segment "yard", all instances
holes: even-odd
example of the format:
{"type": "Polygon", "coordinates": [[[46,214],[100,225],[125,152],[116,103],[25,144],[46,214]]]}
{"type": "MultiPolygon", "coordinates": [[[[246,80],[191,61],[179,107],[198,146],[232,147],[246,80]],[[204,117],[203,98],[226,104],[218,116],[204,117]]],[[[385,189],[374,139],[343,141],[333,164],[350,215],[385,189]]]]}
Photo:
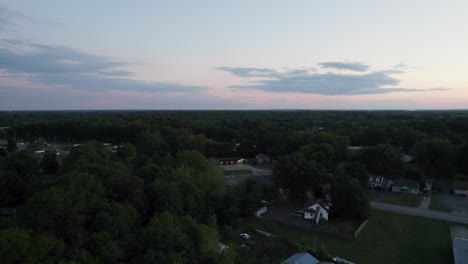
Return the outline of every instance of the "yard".
{"type": "Polygon", "coordinates": [[[390,192],[386,192],[383,196],[383,202],[398,205],[416,207],[420,205],[422,201],[423,197],[421,196],[417,196],[413,195],[396,193],[390,192]]]}
{"type": "MultiPolygon", "coordinates": [[[[339,256],[357,263],[453,263],[450,234],[449,233],[449,223],[447,222],[373,210],[372,212],[373,216],[355,241],[344,240],[324,235],[316,235],[316,247],[323,243],[331,254],[335,256],[339,256]]],[[[313,247],[314,243],[314,233],[311,231],[263,221],[256,221],[256,225],[261,228],[278,236],[284,237],[292,241],[295,241],[308,247],[313,247]]]]}

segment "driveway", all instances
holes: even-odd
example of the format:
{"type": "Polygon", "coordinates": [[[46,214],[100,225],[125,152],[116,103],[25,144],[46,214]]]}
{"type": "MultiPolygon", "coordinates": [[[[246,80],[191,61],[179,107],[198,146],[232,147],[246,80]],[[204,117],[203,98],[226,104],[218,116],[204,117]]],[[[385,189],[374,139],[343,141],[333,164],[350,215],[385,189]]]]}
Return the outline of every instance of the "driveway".
{"type": "Polygon", "coordinates": [[[437,207],[445,208],[449,210],[453,214],[468,216],[468,197],[464,196],[456,196],[456,195],[444,192],[433,193],[434,205],[437,207]]]}
{"type": "Polygon", "coordinates": [[[423,199],[423,200],[419,206],[420,209],[429,209],[431,198],[431,197],[424,196],[423,199]]]}
{"type": "Polygon", "coordinates": [[[433,194],[434,204],[436,207],[448,209],[450,213],[459,215],[468,216],[468,197],[464,196],[457,196],[452,193],[452,182],[448,181],[437,181],[437,192],[433,194]]]}
{"type": "Polygon", "coordinates": [[[376,190],[372,190],[371,201],[374,202],[384,202],[384,196],[385,192],[383,191],[376,190]]]}
{"type": "Polygon", "coordinates": [[[412,207],[401,206],[383,203],[371,202],[370,204],[372,208],[380,210],[385,211],[403,214],[422,217],[448,221],[451,222],[455,222],[464,224],[468,224],[468,216],[463,216],[446,213],[425,209],[416,208],[412,207]]]}

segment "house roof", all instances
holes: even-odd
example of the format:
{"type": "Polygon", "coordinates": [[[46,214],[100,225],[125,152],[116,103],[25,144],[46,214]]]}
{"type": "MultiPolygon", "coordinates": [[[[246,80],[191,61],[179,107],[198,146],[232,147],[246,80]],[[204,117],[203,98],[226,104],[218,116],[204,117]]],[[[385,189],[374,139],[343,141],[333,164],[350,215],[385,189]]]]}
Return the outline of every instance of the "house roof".
{"type": "Polygon", "coordinates": [[[454,189],[463,190],[468,190],[468,182],[466,181],[454,181],[453,183],[453,187],[454,189]]]}
{"type": "Polygon", "coordinates": [[[411,189],[419,189],[419,182],[417,181],[403,178],[399,178],[394,181],[393,186],[400,187],[406,186],[407,187],[411,189]]]}
{"type": "Polygon", "coordinates": [[[331,206],[332,206],[332,202],[328,200],[324,199],[316,199],[310,202],[305,205],[306,210],[310,208],[312,208],[312,206],[317,205],[321,207],[327,211],[330,210],[331,206]]]}
{"type": "Polygon", "coordinates": [[[319,263],[319,260],[318,260],[314,257],[308,253],[297,253],[295,254],[284,261],[280,264],[315,264],[319,263]]]}
{"type": "Polygon", "coordinates": [[[391,184],[392,186],[393,181],[383,177],[384,176],[369,175],[369,184],[373,186],[379,186],[383,188],[389,188],[391,184]]]}

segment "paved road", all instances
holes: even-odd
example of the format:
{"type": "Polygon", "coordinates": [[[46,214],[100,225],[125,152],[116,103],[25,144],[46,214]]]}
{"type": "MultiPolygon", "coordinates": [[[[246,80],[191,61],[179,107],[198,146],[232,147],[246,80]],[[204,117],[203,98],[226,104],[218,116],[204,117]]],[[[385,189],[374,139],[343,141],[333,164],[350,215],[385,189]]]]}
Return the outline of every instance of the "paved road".
{"type": "Polygon", "coordinates": [[[227,171],[248,170],[252,171],[252,173],[244,174],[232,175],[226,176],[226,181],[227,185],[234,186],[240,182],[245,179],[250,179],[264,184],[269,185],[273,184],[273,180],[271,174],[271,170],[265,170],[256,168],[246,164],[237,164],[235,165],[222,165],[223,169],[227,171]]]}
{"type": "Polygon", "coordinates": [[[464,224],[468,224],[468,217],[464,216],[450,214],[431,210],[412,207],[401,206],[389,204],[384,203],[370,202],[371,207],[375,209],[391,212],[399,213],[403,214],[423,217],[460,223],[464,224]]]}
{"type": "Polygon", "coordinates": [[[240,170],[248,170],[252,171],[253,174],[258,175],[271,175],[271,170],[269,170],[259,169],[246,164],[237,164],[233,165],[222,165],[222,168],[227,171],[240,170]]]}

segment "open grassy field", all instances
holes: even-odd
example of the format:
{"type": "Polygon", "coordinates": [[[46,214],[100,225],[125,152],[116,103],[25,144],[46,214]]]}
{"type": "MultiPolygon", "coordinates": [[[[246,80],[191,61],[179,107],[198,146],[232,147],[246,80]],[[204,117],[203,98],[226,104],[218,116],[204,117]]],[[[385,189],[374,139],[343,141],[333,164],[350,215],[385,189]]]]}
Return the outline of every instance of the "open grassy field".
{"type": "MultiPolygon", "coordinates": [[[[323,243],[332,255],[341,257],[357,263],[453,263],[450,234],[449,233],[449,223],[447,222],[374,210],[372,210],[373,215],[367,225],[355,241],[348,241],[328,236],[320,235],[316,235],[316,243],[317,247],[323,243]]],[[[308,247],[313,247],[314,243],[314,234],[310,231],[292,228],[284,225],[277,224],[266,226],[259,222],[260,227],[264,228],[275,235],[285,237],[292,241],[298,242],[308,247]]]]}
{"type": "Polygon", "coordinates": [[[416,207],[420,205],[422,201],[423,197],[419,196],[404,194],[390,192],[386,192],[385,194],[384,192],[383,202],[398,205],[416,207]]]}

